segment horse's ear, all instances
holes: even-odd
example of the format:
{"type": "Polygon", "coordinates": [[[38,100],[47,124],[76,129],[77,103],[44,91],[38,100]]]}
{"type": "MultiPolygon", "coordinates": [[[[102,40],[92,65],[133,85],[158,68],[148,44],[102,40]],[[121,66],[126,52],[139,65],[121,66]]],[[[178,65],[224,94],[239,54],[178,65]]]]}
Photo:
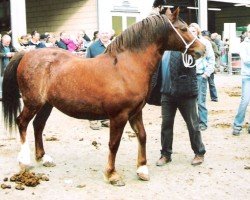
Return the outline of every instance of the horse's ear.
{"type": "Polygon", "coordinates": [[[174,21],[178,18],[180,10],[179,7],[172,13],[172,20],[174,21]]]}

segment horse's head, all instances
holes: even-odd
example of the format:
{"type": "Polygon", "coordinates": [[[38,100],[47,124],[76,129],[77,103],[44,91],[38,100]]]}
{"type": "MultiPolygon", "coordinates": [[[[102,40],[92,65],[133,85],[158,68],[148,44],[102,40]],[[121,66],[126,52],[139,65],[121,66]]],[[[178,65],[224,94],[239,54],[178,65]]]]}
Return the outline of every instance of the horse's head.
{"type": "Polygon", "coordinates": [[[178,8],[172,13],[170,9],[167,9],[165,13],[169,20],[169,33],[168,46],[173,50],[181,51],[181,52],[190,54],[191,55],[196,59],[197,59],[204,55],[205,51],[205,46],[199,41],[197,37],[192,34],[189,30],[187,24],[179,18],[179,8],[178,8]]]}

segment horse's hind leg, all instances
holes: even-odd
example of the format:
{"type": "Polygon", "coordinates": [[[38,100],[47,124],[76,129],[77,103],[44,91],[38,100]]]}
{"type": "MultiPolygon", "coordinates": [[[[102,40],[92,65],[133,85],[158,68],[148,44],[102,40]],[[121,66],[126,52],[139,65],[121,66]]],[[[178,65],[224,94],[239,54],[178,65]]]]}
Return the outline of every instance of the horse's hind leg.
{"type": "Polygon", "coordinates": [[[111,118],[110,121],[110,129],[109,152],[108,161],[105,172],[104,171],[105,179],[108,181],[113,185],[118,186],[124,186],[125,184],[122,179],[120,175],[116,172],[115,168],[115,164],[116,154],[118,150],[122,134],[127,121],[127,116],[126,114],[122,114],[119,116],[114,117],[116,118],[111,118]]]}
{"type": "Polygon", "coordinates": [[[21,149],[18,155],[18,159],[21,169],[22,170],[30,166],[30,150],[29,145],[26,139],[27,132],[27,128],[29,123],[36,113],[39,108],[35,109],[29,109],[28,107],[24,105],[23,109],[19,116],[17,118],[17,123],[19,130],[21,142],[21,149]]]}
{"type": "Polygon", "coordinates": [[[36,116],[33,122],[34,132],[35,140],[35,144],[36,160],[38,161],[42,160],[43,164],[47,166],[51,166],[53,165],[53,161],[51,157],[45,154],[44,148],[43,145],[42,135],[46,122],[48,118],[51,113],[53,106],[49,105],[51,104],[46,103],[39,111],[36,116]]]}
{"type": "Polygon", "coordinates": [[[142,116],[142,111],[141,111],[129,119],[130,124],[132,128],[135,132],[137,136],[138,140],[138,145],[139,143],[138,150],[137,169],[137,173],[138,177],[142,180],[149,180],[149,176],[147,164],[146,155],[146,134],[143,123],[142,116]]]}

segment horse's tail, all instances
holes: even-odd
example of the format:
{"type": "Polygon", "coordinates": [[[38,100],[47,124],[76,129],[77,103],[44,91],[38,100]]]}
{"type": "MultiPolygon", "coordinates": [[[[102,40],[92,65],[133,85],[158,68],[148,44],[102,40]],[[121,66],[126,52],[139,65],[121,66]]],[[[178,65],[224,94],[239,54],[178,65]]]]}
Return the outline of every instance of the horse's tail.
{"type": "Polygon", "coordinates": [[[19,98],[20,96],[18,84],[17,79],[17,69],[20,62],[24,55],[24,52],[19,52],[14,55],[14,56],[10,61],[5,70],[3,78],[2,91],[2,110],[4,118],[4,121],[5,127],[11,131],[12,131],[13,124],[16,129],[16,125],[15,120],[17,116],[20,112],[20,107],[21,107],[19,98]]]}

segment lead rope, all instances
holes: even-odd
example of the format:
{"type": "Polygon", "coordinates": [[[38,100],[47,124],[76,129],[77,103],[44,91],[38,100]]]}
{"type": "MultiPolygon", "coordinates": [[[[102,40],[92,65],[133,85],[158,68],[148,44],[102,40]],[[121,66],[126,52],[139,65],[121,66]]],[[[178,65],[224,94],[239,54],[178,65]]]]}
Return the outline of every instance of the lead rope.
{"type": "Polygon", "coordinates": [[[190,68],[195,67],[195,65],[196,65],[192,56],[188,54],[186,54],[188,49],[189,49],[190,46],[194,43],[197,38],[196,36],[188,45],[186,42],[180,34],[173,25],[171,21],[168,19],[170,24],[180,38],[183,42],[185,45],[185,50],[183,54],[182,52],[182,57],[183,63],[185,67],[190,68]],[[194,63],[193,65],[191,64],[194,63]]]}

